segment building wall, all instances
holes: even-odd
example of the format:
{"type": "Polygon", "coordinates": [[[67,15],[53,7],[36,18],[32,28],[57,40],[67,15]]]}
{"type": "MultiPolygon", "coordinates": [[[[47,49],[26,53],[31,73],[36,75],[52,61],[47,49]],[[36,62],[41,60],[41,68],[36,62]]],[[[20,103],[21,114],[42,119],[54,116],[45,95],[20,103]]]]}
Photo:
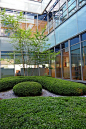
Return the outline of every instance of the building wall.
{"type": "Polygon", "coordinates": [[[54,31],[49,34],[48,37],[49,39],[47,43],[50,43],[50,47],[52,47],[58,44],[59,44],[64,41],[80,33],[80,32],[84,32],[82,31],[86,30],[86,5],[82,8],[72,16],[68,19],[62,24],[58,27],[55,29],[55,34],[55,38],[54,39],[54,31]],[[55,39],[56,38],[56,41],[55,43],[55,39]]]}

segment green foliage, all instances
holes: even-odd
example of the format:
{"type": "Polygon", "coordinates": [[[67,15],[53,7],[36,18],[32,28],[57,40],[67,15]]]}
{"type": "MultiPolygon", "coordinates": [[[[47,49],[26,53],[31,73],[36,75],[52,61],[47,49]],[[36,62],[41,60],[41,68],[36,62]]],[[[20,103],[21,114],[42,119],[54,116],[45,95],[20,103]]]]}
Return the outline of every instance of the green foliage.
{"type": "Polygon", "coordinates": [[[42,87],[40,83],[36,82],[22,82],[17,84],[13,87],[13,89],[14,93],[19,96],[33,96],[40,95],[42,92],[42,87]]]}
{"type": "Polygon", "coordinates": [[[0,129],[85,129],[86,127],[86,98],[80,97],[18,97],[20,98],[10,99],[6,99],[0,100],[0,129]]]}
{"type": "Polygon", "coordinates": [[[20,77],[16,76],[18,77],[12,77],[2,78],[0,81],[0,91],[1,91],[12,88],[13,86],[21,82],[30,81],[39,82],[45,90],[46,88],[47,90],[56,94],[71,96],[75,96],[84,95],[86,94],[86,86],[84,84],[68,81],[59,79],[51,78],[53,77],[41,76],[26,76],[28,77],[18,76],[20,77]]]}
{"type": "Polygon", "coordinates": [[[18,61],[17,59],[17,63],[20,62],[18,63],[22,62],[20,63],[24,65],[23,66],[24,75],[25,77],[25,65],[26,63],[24,57],[25,52],[29,51],[30,49],[31,43],[30,45],[31,39],[31,29],[25,30],[27,29],[22,29],[21,24],[20,25],[21,21],[25,21],[26,19],[24,17],[22,12],[21,12],[17,15],[16,13],[16,19],[13,14],[11,17],[11,15],[7,15],[5,11],[5,10],[1,12],[0,13],[2,21],[1,22],[4,28],[6,28],[6,29],[5,33],[8,34],[8,33],[10,34],[9,37],[11,40],[12,45],[13,45],[15,53],[16,52],[20,52],[21,54],[21,59],[20,57],[18,61]]]}

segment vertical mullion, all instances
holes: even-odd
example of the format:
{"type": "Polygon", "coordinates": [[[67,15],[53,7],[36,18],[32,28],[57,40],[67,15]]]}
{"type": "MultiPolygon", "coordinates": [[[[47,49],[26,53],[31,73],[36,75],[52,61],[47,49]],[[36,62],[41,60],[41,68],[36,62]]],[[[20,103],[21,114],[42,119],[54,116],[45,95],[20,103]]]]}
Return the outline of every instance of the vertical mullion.
{"type": "Polygon", "coordinates": [[[62,80],[63,78],[63,58],[62,60],[63,53],[61,48],[61,44],[60,45],[61,56],[61,70],[62,80]]]}
{"type": "Polygon", "coordinates": [[[69,17],[68,10],[68,0],[66,0],[66,4],[67,14],[67,19],[69,17]]]}
{"type": "Polygon", "coordinates": [[[70,80],[72,80],[72,74],[71,67],[72,69],[71,64],[71,50],[70,45],[70,41],[69,39],[68,43],[69,55],[70,68],[70,80]]]}
{"type": "Polygon", "coordinates": [[[79,35],[80,45],[80,52],[81,64],[81,76],[83,82],[83,63],[82,54],[82,50],[81,39],[81,35],[79,35]]]}
{"type": "Polygon", "coordinates": [[[14,77],[15,75],[15,52],[14,54],[14,77]]]}
{"type": "Polygon", "coordinates": [[[49,35],[49,14],[47,12],[47,29],[49,35]]]}

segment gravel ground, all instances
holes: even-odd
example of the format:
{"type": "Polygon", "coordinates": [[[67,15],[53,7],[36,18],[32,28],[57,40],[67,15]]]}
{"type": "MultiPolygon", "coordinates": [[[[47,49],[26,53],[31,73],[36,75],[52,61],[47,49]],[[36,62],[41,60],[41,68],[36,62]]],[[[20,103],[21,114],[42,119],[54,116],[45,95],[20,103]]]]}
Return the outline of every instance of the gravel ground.
{"type": "MultiPolygon", "coordinates": [[[[15,98],[19,97],[15,95],[13,91],[14,90],[8,90],[10,91],[0,92],[0,99],[5,99],[15,98]]],[[[55,97],[59,97],[61,95],[56,95],[52,93],[51,93],[48,91],[44,89],[42,89],[42,95],[40,96],[46,96],[44,97],[48,96],[55,97]]]]}
{"type": "MultiPolygon", "coordinates": [[[[12,89],[11,90],[3,92],[0,92],[0,100],[3,99],[17,98],[18,96],[15,95],[12,89]]],[[[63,97],[61,95],[57,95],[50,92],[44,89],[42,89],[42,95],[40,95],[45,97],[47,96],[54,97],[63,97]]],[[[86,95],[82,96],[80,97],[86,97],[86,95]]]]}

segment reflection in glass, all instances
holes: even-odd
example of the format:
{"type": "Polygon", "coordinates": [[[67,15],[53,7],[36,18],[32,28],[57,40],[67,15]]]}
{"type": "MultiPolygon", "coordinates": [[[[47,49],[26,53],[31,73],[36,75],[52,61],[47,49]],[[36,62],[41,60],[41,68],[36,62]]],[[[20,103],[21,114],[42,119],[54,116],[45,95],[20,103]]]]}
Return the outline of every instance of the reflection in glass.
{"type": "Polygon", "coordinates": [[[72,69],[71,67],[72,73],[72,79],[79,80],[83,79],[81,77],[81,63],[80,50],[80,44],[78,44],[71,47],[71,65],[72,69]]]}
{"type": "Polygon", "coordinates": [[[69,16],[75,12],[76,10],[76,1],[74,0],[69,0],[68,3],[68,8],[69,6],[68,10],[69,16]]]}
{"type": "Polygon", "coordinates": [[[79,42],[79,36],[76,36],[76,37],[70,40],[70,45],[73,45],[79,42]]]}
{"type": "Polygon", "coordinates": [[[83,6],[86,2],[86,0],[78,0],[79,6],[79,7],[83,6]]]}
{"type": "Polygon", "coordinates": [[[62,77],[61,72],[61,54],[60,54],[56,56],[56,76],[57,78],[61,78],[62,77]]]}
{"type": "Polygon", "coordinates": [[[82,41],[86,40],[86,32],[81,35],[81,39],[82,41]]]}
{"type": "Polygon", "coordinates": [[[85,40],[82,44],[82,56],[83,62],[82,60],[83,72],[83,80],[85,80],[86,82],[86,42],[85,40]]]}
{"type": "Polygon", "coordinates": [[[64,49],[63,48],[62,54],[63,66],[63,78],[68,79],[70,78],[70,73],[69,60],[69,52],[68,47],[64,49]]]}
{"type": "Polygon", "coordinates": [[[52,60],[51,63],[51,68],[50,66],[51,72],[51,76],[54,77],[55,77],[55,60],[52,60]]]}
{"type": "Polygon", "coordinates": [[[4,53],[2,51],[1,56],[1,78],[12,76],[14,76],[14,61],[13,57],[15,57],[11,54],[10,56],[10,53],[6,53],[8,52],[4,53]]]}

